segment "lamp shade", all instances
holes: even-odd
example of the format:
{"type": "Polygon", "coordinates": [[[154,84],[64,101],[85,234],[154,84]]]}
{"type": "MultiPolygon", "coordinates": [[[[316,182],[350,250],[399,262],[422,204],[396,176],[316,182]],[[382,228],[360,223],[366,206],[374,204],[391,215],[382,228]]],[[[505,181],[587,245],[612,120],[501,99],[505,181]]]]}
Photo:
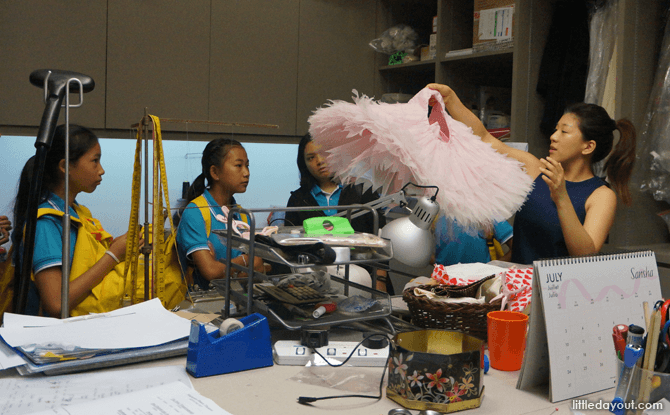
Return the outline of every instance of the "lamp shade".
{"type": "Polygon", "coordinates": [[[434,251],[435,245],[433,234],[429,230],[433,220],[439,211],[439,205],[433,200],[426,197],[421,197],[418,201],[412,212],[409,216],[397,219],[386,225],[382,230],[381,236],[392,241],[394,259],[406,265],[414,267],[424,267],[428,265],[431,255],[434,251]]]}

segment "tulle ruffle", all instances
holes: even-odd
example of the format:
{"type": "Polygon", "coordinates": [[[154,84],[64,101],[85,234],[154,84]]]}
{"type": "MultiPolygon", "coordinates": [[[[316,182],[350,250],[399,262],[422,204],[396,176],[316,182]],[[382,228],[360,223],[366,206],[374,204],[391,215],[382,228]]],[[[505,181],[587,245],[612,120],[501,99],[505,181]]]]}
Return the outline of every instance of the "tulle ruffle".
{"type": "Polygon", "coordinates": [[[510,218],[522,205],[533,184],[520,162],[497,152],[477,136],[464,124],[453,119],[445,110],[439,92],[425,88],[405,104],[389,104],[376,101],[354,90],[354,103],[336,100],[317,110],[308,120],[312,137],[326,151],[329,168],[342,183],[361,182],[386,194],[397,192],[407,183],[438,186],[439,190],[436,200],[447,217],[454,219],[465,229],[489,227],[492,223],[510,218]],[[437,103],[427,118],[428,103],[432,96],[437,103]]]}

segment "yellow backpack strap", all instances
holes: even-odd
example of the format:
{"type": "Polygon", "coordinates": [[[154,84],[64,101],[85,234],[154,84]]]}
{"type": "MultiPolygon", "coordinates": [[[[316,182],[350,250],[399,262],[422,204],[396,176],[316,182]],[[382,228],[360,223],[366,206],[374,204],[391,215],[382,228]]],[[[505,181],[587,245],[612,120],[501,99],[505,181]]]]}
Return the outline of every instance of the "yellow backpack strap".
{"type": "Polygon", "coordinates": [[[493,232],[488,232],[486,239],[486,243],[490,254],[491,260],[496,260],[500,258],[504,255],[504,251],[501,244],[498,240],[494,238],[493,232]]]}
{"type": "Polygon", "coordinates": [[[493,231],[489,230],[486,234],[486,244],[489,251],[490,256],[491,260],[495,260],[498,259],[497,250],[495,244],[496,240],[495,240],[493,231]]]}
{"type": "MultiPolygon", "coordinates": [[[[39,208],[37,214],[37,218],[39,218],[46,215],[51,215],[60,217],[64,216],[64,212],[61,211],[57,209],[49,208],[39,208]]],[[[70,220],[73,222],[81,224],[81,220],[75,217],[71,216],[70,220]]],[[[77,211],[76,208],[75,211],[77,211]]]]}
{"type": "Polygon", "coordinates": [[[207,238],[209,238],[211,231],[211,213],[209,208],[209,204],[207,200],[204,195],[202,195],[192,200],[192,204],[193,203],[199,208],[204,220],[205,224],[207,238]]]}

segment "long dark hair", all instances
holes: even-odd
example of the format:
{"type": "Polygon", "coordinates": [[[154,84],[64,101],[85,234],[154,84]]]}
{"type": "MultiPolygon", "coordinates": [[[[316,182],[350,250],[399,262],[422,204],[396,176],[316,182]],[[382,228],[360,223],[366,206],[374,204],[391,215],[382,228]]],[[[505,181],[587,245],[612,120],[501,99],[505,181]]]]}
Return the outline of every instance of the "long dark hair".
{"type": "Polygon", "coordinates": [[[237,140],[226,138],[218,138],[209,142],[203,151],[201,162],[202,170],[201,174],[193,181],[186,194],[186,200],[179,208],[178,214],[174,215],[175,227],[179,223],[182,213],[186,206],[194,199],[203,194],[208,185],[211,185],[212,181],[210,170],[212,166],[220,166],[231,149],[236,146],[243,148],[242,144],[237,140]]]}
{"type": "MultiPolygon", "coordinates": [[[[25,164],[20,177],[18,189],[14,204],[13,219],[12,245],[14,246],[14,260],[17,264],[19,260],[19,247],[23,239],[24,227],[27,219],[26,214],[30,189],[30,184],[33,180],[33,175],[35,156],[31,156],[25,164]]],[[[58,125],[55,130],[51,145],[46,156],[41,189],[38,204],[44,202],[52,191],[57,187],[64,178],[59,170],[60,161],[65,159],[65,148],[66,132],[65,125],[58,125]]],[[[70,164],[75,163],[87,152],[98,143],[98,137],[91,131],[84,127],[76,125],[70,125],[69,156],[70,164]]]]}
{"type": "Polygon", "coordinates": [[[305,151],[306,147],[312,140],[312,136],[308,133],[303,136],[299,144],[298,150],[297,161],[300,177],[300,187],[305,190],[309,191],[313,188],[315,184],[318,184],[317,180],[316,180],[309,170],[305,161],[305,151]]]}
{"type": "Polygon", "coordinates": [[[565,112],[576,116],[579,120],[579,128],[585,141],[595,141],[596,145],[592,155],[591,163],[594,164],[604,159],[609,155],[609,157],[605,163],[604,169],[611,184],[615,191],[620,197],[625,205],[631,205],[631,197],[628,185],[634,165],[636,146],[636,131],[632,123],[628,119],[612,120],[604,108],[594,104],[578,103],[568,107],[565,112]],[[619,130],[620,139],[612,152],[614,137],[613,130],[619,130]]]}

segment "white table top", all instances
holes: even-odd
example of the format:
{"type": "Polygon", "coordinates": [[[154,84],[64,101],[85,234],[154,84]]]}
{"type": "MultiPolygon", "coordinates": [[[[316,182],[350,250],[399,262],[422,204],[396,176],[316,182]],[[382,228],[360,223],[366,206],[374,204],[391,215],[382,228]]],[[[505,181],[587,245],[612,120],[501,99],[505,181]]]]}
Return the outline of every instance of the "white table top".
{"type": "MultiPolygon", "coordinates": [[[[386,415],[392,408],[400,408],[399,404],[385,397],[380,400],[353,398],[334,399],[315,402],[309,406],[297,404],[298,396],[311,396],[316,397],[357,393],[304,383],[290,379],[308,369],[300,366],[274,366],[215,376],[191,379],[195,389],[203,395],[211,399],[224,409],[234,415],[270,414],[275,415],[328,414],[332,413],[358,415],[386,415]]],[[[572,400],[555,403],[548,402],[546,387],[531,391],[516,390],[516,383],[519,372],[507,372],[491,369],[484,377],[485,392],[482,404],[479,408],[467,410],[466,414],[528,414],[542,414],[546,415],[575,414],[580,411],[571,411],[572,400]]],[[[374,386],[376,392],[382,372],[382,368],[355,367],[355,371],[367,375],[368,380],[374,379],[374,386]]],[[[185,365],[185,358],[173,358],[148,363],[138,364],[137,367],[165,365],[185,365]]],[[[605,402],[611,402],[614,394],[614,388],[585,397],[591,402],[597,402],[600,398],[605,402]]],[[[606,411],[582,411],[586,414],[610,414],[606,411]]],[[[339,368],[330,368],[333,372],[339,368]]],[[[419,413],[413,409],[412,414],[419,413]]]]}

